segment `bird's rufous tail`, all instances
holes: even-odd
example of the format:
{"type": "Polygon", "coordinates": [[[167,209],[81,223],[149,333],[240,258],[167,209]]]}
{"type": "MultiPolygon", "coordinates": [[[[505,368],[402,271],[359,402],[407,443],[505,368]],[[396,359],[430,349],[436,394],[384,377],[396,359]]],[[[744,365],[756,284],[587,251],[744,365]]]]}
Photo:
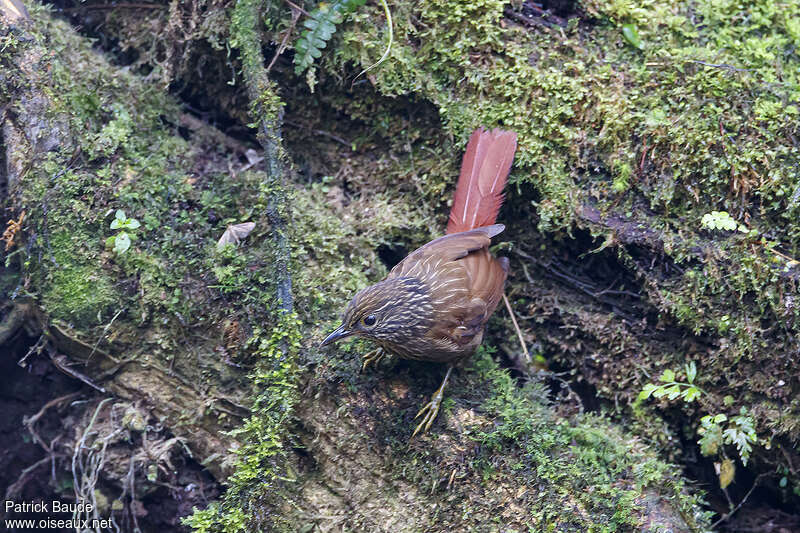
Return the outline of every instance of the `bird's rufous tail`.
{"type": "Polygon", "coordinates": [[[504,190],[517,146],[517,136],[515,132],[502,130],[497,128],[489,131],[479,127],[471,136],[466,149],[447,227],[447,233],[456,233],[494,224],[504,198],[504,190]]]}

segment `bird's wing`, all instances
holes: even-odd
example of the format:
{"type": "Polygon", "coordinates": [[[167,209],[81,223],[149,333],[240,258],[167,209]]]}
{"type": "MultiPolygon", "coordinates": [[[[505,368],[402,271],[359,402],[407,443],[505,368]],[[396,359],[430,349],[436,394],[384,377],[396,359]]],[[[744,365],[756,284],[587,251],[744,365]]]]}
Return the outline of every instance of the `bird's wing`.
{"type": "Polygon", "coordinates": [[[445,262],[452,261],[466,257],[469,253],[488,247],[492,238],[502,232],[506,228],[501,224],[496,224],[463,232],[450,234],[433,240],[411,253],[391,270],[387,278],[413,276],[422,279],[433,269],[445,262]]]}
{"type": "Polygon", "coordinates": [[[439,311],[430,335],[462,345],[470,344],[483,331],[483,327],[501,298],[507,271],[507,260],[494,258],[487,249],[492,237],[504,229],[503,225],[494,225],[464,232],[446,235],[429,243],[410,254],[390,272],[389,277],[414,277],[423,281],[430,291],[433,307],[439,311]]]}

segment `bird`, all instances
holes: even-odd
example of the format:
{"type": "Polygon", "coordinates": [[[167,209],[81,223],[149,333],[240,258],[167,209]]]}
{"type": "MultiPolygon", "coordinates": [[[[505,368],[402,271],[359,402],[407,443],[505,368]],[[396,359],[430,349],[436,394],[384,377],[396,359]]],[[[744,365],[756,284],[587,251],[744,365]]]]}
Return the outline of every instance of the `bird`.
{"type": "Polygon", "coordinates": [[[410,438],[429,430],[438,413],[447,383],[454,368],[468,359],[482,342],[486,323],[503,297],[505,281],[509,270],[509,259],[494,257],[489,250],[491,239],[503,231],[504,225],[495,223],[504,198],[504,191],[517,146],[517,133],[496,128],[489,131],[480,126],[470,136],[464,156],[445,235],[429,242],[411,253],[390,270],[385,279],[358,292],[346,308],[341,325],[323,340],[322,347],[353,335],[374,341],[378,347],[364,356],[362,370],[371,363],[376,363],[388,352],[405,359],[444,363],[448,367],[441,385],[414,418],[423,417],[410,438]]]}

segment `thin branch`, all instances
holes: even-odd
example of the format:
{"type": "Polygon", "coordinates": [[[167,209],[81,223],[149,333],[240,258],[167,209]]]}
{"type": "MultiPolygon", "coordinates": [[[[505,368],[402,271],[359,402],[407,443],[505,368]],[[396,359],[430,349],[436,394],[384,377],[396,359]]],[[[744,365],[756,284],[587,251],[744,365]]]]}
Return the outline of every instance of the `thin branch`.
{"type": "Polygon", "coordinates": [[[284,0],[292,6],[292,21],[290,26],[286,31],[282,40],[273,58],[267,67],[265,72],[269,73],[272,68],[279,57],[287,47],[288,40],[295,28],[301,12],[306,14],[307,17],[309,14],[291,2],[284,0]]]}
{"type": "Polygon", "coordinates": [[[41,466],[50,462],[51,460],[51,455],[48,455],[23,470],[17,480],[7,488],[4,498],[6,501],[13,500],[16,495],[20,493],[30,478],[32,472],[41,466]]]}
{"type": "Polygon", "coordinates": [[[284,2],[288,4],[290,7],[308,17],[310,17],[310,14],[301,7],[289,0],[284,0],[284,2]]]}
{"type": "Polygon", "coordinates": [[[505,293],[503,293],[503,300],[511,318],[513,324],[516,332],[524,353],[526,360],[529,364],[531,362],[531,358],[529,353],[521,331],[519,327],[513,311],[509,301],[505,293]]]}
{"type": "Polygon", "coordinates": [[[763,473],[758,475],[754,481],[752,486],[744,497],[735,507],[725,514],[710,527],[713,531],[721,523],[730,519],[743,505],[748,499],[754,490],[757,486],[761,478],[765,476],[763,473]]]}
{"type": "Polygon", "coordinates": [[[45,413],[49,409],[60,404],[71,400],[81,395],[81,392],[74,392],[48,401],[37,413],[30,417],[25,417],[23,420],[24,425],[31,426],[37,422],[45,413]]]}

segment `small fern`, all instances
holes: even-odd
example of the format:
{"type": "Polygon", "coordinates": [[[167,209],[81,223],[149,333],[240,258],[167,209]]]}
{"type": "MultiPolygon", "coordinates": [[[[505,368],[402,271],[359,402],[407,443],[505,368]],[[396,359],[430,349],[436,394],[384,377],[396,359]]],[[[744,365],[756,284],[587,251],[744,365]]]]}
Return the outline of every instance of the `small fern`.
{"type": "Polygon", "coordinates": [[[341,23],[346,15],[365,4],[367,0],[335,0],[331,2],[321,2],[303,23],[305,29],[294,45],[295,53],[294,61],[296,74],[301,74],[313,65],[315,59],[321,56],[321,50],[325,48],[328,42],[336,31],[336,26],[341,23]]]}

